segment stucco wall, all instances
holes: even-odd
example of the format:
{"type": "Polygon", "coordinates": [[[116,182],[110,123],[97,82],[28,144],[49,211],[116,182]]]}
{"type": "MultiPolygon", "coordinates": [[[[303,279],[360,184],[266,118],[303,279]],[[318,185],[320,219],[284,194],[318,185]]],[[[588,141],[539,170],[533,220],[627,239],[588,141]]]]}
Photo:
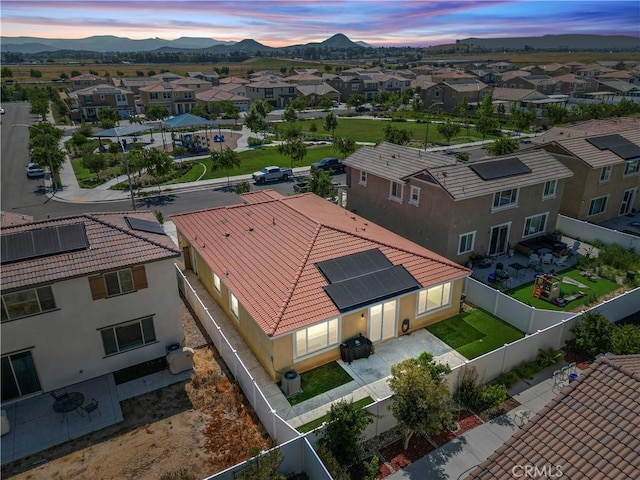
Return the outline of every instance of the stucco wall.
{"type": "Polygon", "coordinates": [[[43,391],[47,391],[72,384],[166,355],[166,346],[173,343],[180,343],[184,339],[175,271],[172,259],[145,265],[148,287],[133,293],[93,301],[87,276],[56,283],[52,286],[58,310],[2,323],[1,345],[3,355],[25,349],[31,349],[43,391]],[[105,357],[100,328],[152,315],[157,342],[128,351],[105,357]]]}

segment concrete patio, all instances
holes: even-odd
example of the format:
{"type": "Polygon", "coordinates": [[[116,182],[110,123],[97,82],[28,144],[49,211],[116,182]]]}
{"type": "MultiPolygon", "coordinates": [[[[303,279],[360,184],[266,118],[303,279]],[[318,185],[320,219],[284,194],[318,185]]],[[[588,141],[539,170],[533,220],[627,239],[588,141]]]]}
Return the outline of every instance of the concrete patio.
{"type": "Polygon", "coordinates": [[[2,409],[6,411],[11,429],[1,438],[1,463],[4,464],[45,450],[49,448],[83,436],[123,421],[123,417],[120,402],[127,399],[150,392],[187,379],[192,371],[186,371],[174,376],[167,369],[163,371],[121,384],[116,385],[112,374],[105,375],[69,386],[66,392],[79,392],[84,395],[84,406],[94,398],[99,402],[99,411],[92,412],[90,418],[85,412],[83,417],[75,410],[64,415],[53,411],[54,398],[47,393],[40,394],[14,403],[3,405],[2,409]]]}

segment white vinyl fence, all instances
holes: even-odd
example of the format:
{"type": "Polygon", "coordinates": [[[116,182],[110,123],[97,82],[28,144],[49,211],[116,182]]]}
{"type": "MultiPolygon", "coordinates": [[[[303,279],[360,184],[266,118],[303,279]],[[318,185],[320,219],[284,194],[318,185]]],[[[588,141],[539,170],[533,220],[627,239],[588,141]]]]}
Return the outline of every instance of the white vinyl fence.
{"type": "Polygon", "coordinates": [[[573,238],[580,239],[586,242],[600,241],[606,244],[616,244],[624,248],[633,248],[636,252],[640,252],[640,237],[613,230],[584,221],[562,215],[558,215],[556,228],[560,230],[567,236],[573,238]]]}

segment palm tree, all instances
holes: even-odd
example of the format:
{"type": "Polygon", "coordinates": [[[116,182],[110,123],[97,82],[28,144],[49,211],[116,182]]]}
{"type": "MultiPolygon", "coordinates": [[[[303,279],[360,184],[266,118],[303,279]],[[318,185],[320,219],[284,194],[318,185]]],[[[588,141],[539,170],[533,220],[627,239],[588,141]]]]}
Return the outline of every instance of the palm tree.
{"type": "Polygon", "coordinates": [[[237,153],[228,147],[225,147],[219,151],[215,151],[211,152],[212,168],[215,171],[224,170],[226,171],[228,183],[227,188],[231,190],[229,172],[230,169],[239,167],[241,161],[237,153]]]}

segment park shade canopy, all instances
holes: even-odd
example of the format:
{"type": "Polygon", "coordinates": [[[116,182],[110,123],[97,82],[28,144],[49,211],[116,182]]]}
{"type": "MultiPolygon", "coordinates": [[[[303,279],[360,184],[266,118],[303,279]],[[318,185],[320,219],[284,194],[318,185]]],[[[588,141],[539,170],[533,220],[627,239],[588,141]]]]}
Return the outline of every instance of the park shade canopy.
{"type": "Polygon", "coordinates": [[[107,137],[118,137],[129,136],[143,131],[152,130],[153,126],[145,125],[125,125],[102,131],[92,136],[100,138],[107,137]]]}
{"type": "Polygon", "coordinates": [[[170,118],[162,122],[163,127],[172,129],[177,128],[195,127],[202,126],[214,126],[218,124],[213,121],[191,114],[186,113],[181,115],[170,118]]]}

